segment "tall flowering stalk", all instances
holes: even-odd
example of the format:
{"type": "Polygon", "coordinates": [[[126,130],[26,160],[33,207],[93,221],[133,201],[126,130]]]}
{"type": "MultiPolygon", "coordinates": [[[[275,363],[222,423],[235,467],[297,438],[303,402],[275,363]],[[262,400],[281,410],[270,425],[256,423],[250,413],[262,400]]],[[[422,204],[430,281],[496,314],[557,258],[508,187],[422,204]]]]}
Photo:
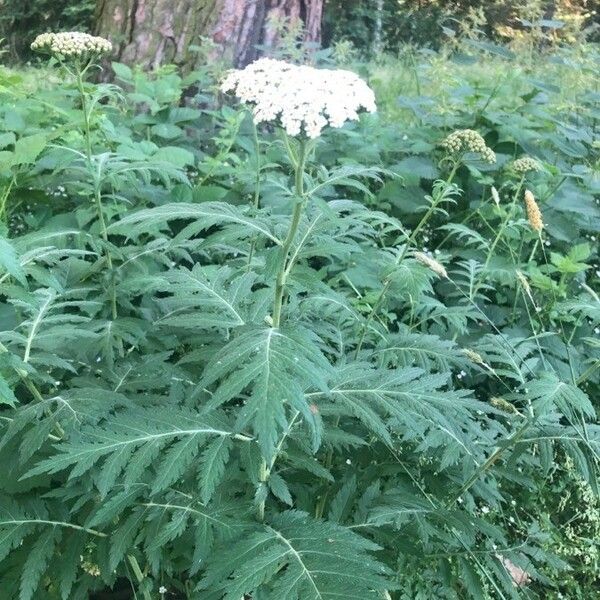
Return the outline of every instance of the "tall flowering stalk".
{"type": "MultiPolygon", "coordinates": [[[[510,204],[494,238],[488,250],[482,271],[482,275],[486,272],[498,244],[504,236],[507,229],[514,216],[515,211],[523,189],[527,175],[541,170],[541,164],[536,160],[527,156],[523,156],[513,161],[509,170],[519,178],[510,204]]],[[[481,286],[481,282],[479,279],[473,287],[470,296],[473,300],[481,286]]],[[[525,200],[528,216],[530,213],[530,203],[527,199],[531,192],[525,190],[525,200]]],[[[492,187],[492,195],[497,206],[500,206],[498,193],[494,194],[495,189],[492,187]]]]}
{"type": "MultiPolygon", "coordinates": [[[[254,62],[244,69],[229,71],[221,85],[221,90],[226,93],[232,92],[240,101],[251,109],[255,126],[261,123],[271,123],[283,130],[286,151],[294,170],[294,204],[287,234],[282,243],[281,256],[275,282],[272,318],[274,328],[280,326],[286,284],[292,265],[289,260],[289,254],[299,228],[303,211],[308,201],[304,188],[304,180],[308,160],[318,138],[326,127],[341,128],[348,120],[357,120],[361,111],[376,111],[374,92],[355,73],[344,70],[318,69],[303,65],[299,66],[267,57],[254,62]]],[[[253,203],[258,205],[258,190],[253,203]]]]}
{"type": "MultiPolygon", "coordinates": [[[[87,168],[93,183],[93,194],[101,235],[105,243],[105,256],[108,269],[112,274],[113,268],[113,263],[111,254],[108,248],[108,231],[102,201],[101,183],[97,171],[94,166],[91,126],[93,105],[85,88],[86,76],[101,56],[111,52],[112,48],[111,42],[101,37],[95,36],[80,32],[63,32],[59,33],[45,33],[37,36],[31,46],[32,50],[49,55],[57,61],[61,66],[74,80],[79,93],[83,122],[83,134],[85,146],[85,156],[87,168]]],[[[114,321],[117,317],[116,291],[113,284],[111,302],[111,312],[114,321]]]]}
{"type": "MultiPolygon", "coordinates": [[[[429,200],[430,204],[428,209],[406,241],[402,250],[398,255],[394,264],[395,268],[399,267],[413,246],[419,234],[438,210],[444,201],[450,202],[453,192],[453,180],[467,153],[475,155],[484,162],[491,164],[496,163],[496,156],[493,150],[488,147],[484,139],[478,132],[468,129],[455,131],[445,138],[440,145],[447,153],[443,160],[451,165],[449,173],[445,181],[436,182],[432,195],[429,200]]],[[[370,311],[360,333],[355,355],[357,358],[363,345],[368,328],[382,306],[392,281],[388,276],[370,311]]]]}
{"type": "Polygon", "coordinates": [[[91,162],[90,112],[84,87],[85,76],[94,63],[96,59],[112,50],[112,44],[104,38],[79,32],[62,32],[60,33],[45,33],[37,36],[31,46],[32,50],[48,54],[60,62],[64,69],[75,78],[81,100],[84,119],[84,129],[86,144],[87,163],[91,162]]]}
{"type": "MultiPolygon", "coordinates": [[[[244,69],[229,72],[222,83],[221,88],[223,92],[232,92],[240,101],[251,109],[256,133],[256,125],[263,123],[273,124],[282,130],[285,148],[294,172],[294,202],[286,236],[281,244],[280,257],[274,283],[273,295],[272,326],[277,329],[281,326],[286,287],[294,262],[290,255],[301,221],[304,210],[311,197],[305,192],[304,183],[308,161],[318,139],[326,127],[341,128],[348,120],[357,120],[361,111],[376,111],[374,92],[356,74],[343,70],[316,69],[308,66],[298,66],[282,61],[265,58],[253,63],[244,69]]],[[[266,485],[278,454],[268,462],[263,459],[259,474],[260,485],[266,485]]],[[[258,512],[259,521],[264,519],[265,499],[259,501],[258,512]]],[[[258,172],[254,205],[259,206],[259,174],[258,172]]],[[[254,241],[250,249],[249,263],[254,250],[254,241]]],[[[258,152],[259,144],[256,138],[255,143],[258,152]]],[[[299,416],[297,412],[292,422],[299,416]]]]}

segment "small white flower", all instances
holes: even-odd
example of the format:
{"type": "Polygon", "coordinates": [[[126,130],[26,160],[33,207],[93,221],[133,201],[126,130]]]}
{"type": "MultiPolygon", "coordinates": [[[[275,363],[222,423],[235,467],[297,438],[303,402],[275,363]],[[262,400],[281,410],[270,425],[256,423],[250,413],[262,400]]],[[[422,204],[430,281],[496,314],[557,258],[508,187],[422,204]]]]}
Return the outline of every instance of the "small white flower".
{"type": "Polygon", "coordinates": [[[483,506],[481,509],[482,514],[488,514],[490,512],[490,508],[487,506],[483,506]]]}
{"type": "Polygon", "coordinates": [[[347,460],[345,461],[347,465],[351,465],[352,463],[351,459],[347,458],[349,459],[345,459],[347,460]]]}
{"type": "Polygon", "coordinates": [[[160,586],[158,590],[159,593],[162,594],[166,594],[167,592],[167,588],[164,586],[160,586]]]}

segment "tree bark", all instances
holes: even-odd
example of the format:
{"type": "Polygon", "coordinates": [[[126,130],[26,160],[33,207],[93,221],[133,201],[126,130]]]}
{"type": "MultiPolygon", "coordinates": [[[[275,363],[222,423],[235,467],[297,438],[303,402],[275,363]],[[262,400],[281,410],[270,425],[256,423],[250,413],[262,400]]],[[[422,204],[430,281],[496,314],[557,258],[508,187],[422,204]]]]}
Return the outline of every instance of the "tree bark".
{"type": "Polygon", "coordinates": [[[191,43],[199,42],[198,36],[205,34],[214,20],[219,0],[99,0],[96,7],[95,28],[97,34],[108,38],[114,43],[116,59],[125,63],[139,65],[146,69],[152,69],[166,63],[184,64],[190,60],[188,48],[191,43]]]}
{"type": "Polygon", "coordinates": [[[201,43],[201,37],[207,37],[215,43],[217,55],[227,58],[236,66],[244,66],[258,57],[257,45],[272,47],[277,45],[276,32],[269,24],[272,18],[284,18],[292,22],[301,20],[305,30],[304,41],[314,43],[320,43],[323,0],[98,0],[95,15],[95,33],[111,40],[115,48],[114,57],[121,62],[138,65],[145,69],[154,69],[163,64],[174,63],[184,67],[194,68],[195,55],[189,52],[189,45],[201,43]]]}

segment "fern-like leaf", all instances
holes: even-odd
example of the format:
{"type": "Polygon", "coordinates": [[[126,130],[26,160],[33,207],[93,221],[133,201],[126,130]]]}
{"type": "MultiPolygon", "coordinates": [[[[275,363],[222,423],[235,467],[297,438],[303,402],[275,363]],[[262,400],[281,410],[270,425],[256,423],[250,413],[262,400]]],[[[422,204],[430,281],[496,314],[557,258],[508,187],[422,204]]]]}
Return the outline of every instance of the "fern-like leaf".
{"type": "Polygon", "coordinates": [[[178,408],[159,410],[131,410],[108,419],[100,425],[82,428],[81,432],[68,441],[56,445],[57,453],[42,461],[29,472],[29,476],[44,473],[52,474],[71,468],[71,477],[81,476],[97,464],[102,463],[95,483],[103,495],[110,490],[122,472],[127,484],[137,482],[146,470],[161,457],[155,468],[151,486],[154,493],[164,489],[181,476],[194,461],[207,440],[217,437],[228,437],[236,435],[223,421],[213,415],[201,415],[178,408]]]}
{"type": "Polygon", "coordinates": [[[380,599],[384,591],[394,586],[385,577],[390,575],[389,570],[371,556],[371,552],[378,550],[378,546],[347,529],[328,522],[314,520],[305,513],[296,511],[288,511],[280,514],[270,522],[234,543],[220,548],[212,556],[200,588],[220,589],[222,596],[228,600],[238,600],[246,594],[264,593],[268,597],[280,600],[337,600],[341,598],[352,600],[380,599]]]}
{"type": "Polygon", "coordinates": [[[287,427],[286,404],[301,413],[311,429],[314,448],[318,446],[320,438],[320,422],[311,410],[304,394],[308,387],[316,387],[325,392],[327,376],[332,372],[330,365],[319,349],[318,340],[314,334],[300,327],[270,328],[249,327],[220,350],[206,368],[199,388],[205,388],[219,382],[208,406],[215,407],[239,398],[247,389],[248,398],[238,420],[238,427],[243,428],[250,422],[266,459],[272,458],[279,436],[287,427]]]}

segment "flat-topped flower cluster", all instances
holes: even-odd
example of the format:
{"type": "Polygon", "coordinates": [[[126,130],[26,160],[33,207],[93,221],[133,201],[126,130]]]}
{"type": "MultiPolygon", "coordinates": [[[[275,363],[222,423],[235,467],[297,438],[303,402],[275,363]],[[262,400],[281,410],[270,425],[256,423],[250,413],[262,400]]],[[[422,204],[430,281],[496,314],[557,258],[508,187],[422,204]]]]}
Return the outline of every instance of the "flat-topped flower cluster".
{"type": "Polygon", "coordinates": [[[325,126],[337,128],[342,127],[348,120],[356,120],[361,111],[376,112],[375,95],[367,84],[354,73],[346,70],[318,69],[307,66],[298,66],[282,61],[266,58],[256,61],[242,70],[235,70],[228,73],[221,85],[222,92],[233,92],[239,100],[252,106],[255,123],[272,122],[282,126],[290,136],[297,136],[303,134],[310,138],[317,138],[325,126]]]}
{"type": "Polygon", "coordinates": [[[62,57],[82,57],[92,55],[99,55],[108,53],[112,50],[112,46],[111,42],[101,37],[79,32],[62,32],[58,33],[45,33],[37,36],[31,46],[32,50],[34,50],[62,57]]]}

